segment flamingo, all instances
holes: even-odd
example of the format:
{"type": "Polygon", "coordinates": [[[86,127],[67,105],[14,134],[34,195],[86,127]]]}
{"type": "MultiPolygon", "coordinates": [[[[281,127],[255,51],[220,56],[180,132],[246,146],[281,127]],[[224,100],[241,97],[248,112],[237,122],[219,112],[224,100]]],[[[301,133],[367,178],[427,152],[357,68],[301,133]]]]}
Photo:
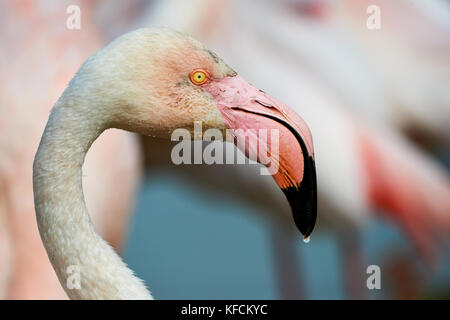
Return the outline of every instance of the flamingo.
{"type": "Polygon", "coordinates": [[[236,143],[247,156],[270,167],[274,164],[279,164],[279,170],[272,175],[276,183],[284,192],[291,206],[295,224],[306,239],[310,236],[316,221],[316,182],[312,136],[305,122],[293,111],[267,94],[250,85],[216,55],[199,42],[192,38],[167,29],[139,29],[118,38],[86,61],[79,70],[53,108],[42,137],[33,165],[33,183],[36,215],[41,238],[61,284],[71,299],[151,299],[152,295],[140,279],[134,275],[117,254],[100,236],[92,225],[84,200],[82,184],[82,165],[88,149],[101,133],[109,128],[117,128],[166,139],[174,129],[185,128],[192,131],[194,121],[203,121],[203,130],[212,129],[221,132],[232,129],[232,140],[242,138],[244,132],[236,129],[274,129],[280,134],[279,150],[274,149],[272,143],[250,130],[247,143],[236,143]],[[70,266],[78,266],[81,271],[81,288],[72,290],[67,287],[70,274],[66,272],[70,266]],[[268,153],[272,156],[270,163],[264,161],[268,153]],[[266,151],[257,154],[257,148],[266,151]]]}
{"type": "MultiPolygon", "coordinates": [[[[103,41],[89,18],[92,10],[89,2],[83,3],[83,30],[70,31],[65,28],[66,10],[67,4],[60,2],[45,5],[42,1],[1,2],[0,4],[0,12],[8,14],[2,15],[0,34],[1,45],[9,49],[0,51],[0,67],[5,78],[0,83],[0,185],[0,298],[19,299],[63,299],[68,297],[59,284],[40,239],[35,217],[32,183],[32,163],[50,109],[78,67],[103,41]]],[[[139,182],[141,168],[139,143],[133,134],[117,130],[111,130],[102,136],[93,146],[87,157],[84,167],[84,186],[87,193],[87,205],[91,212],[94,225],[110,244],[120,251],[125,241],[129,213],[133,210],[135,191],[139,182]]]]}

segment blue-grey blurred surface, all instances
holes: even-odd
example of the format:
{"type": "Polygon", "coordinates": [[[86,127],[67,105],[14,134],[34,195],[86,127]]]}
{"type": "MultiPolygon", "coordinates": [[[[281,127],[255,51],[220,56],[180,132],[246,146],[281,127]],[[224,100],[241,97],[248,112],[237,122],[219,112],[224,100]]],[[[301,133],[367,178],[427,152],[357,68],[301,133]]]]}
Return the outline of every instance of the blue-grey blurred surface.
{"type": "MultiPolygon", "coordinates": [[[[145,280],[156,299],[279,299],[270,247],[268,231],[269,226],[242,203],[228,202],[220,198],[203,195],[200,191],[190,186],[188,182],[168,172],[161,171],[148,177],[141,187],[125,254],[125,260],[136,273],[145,280]]],[[[298,256],[304,283],[305,296],[310,299],[341,299],[345,298],[337,237],[329,233],[315,232],[309,244],[298,241],[298,256]]],[[[363,248],[367,264],[383,265],[392,244],[396,244],[394,254],[401,252],[413,256],[412,260],[423,273],[423,268],[414,256],[416,254],[400,232],[391,224],[377,220],[367,226],[363,231],[363,248]]],[[[449,256],[446,256],[433,276],[423,284],[428,289],[444,293],[450,282],[449,256]]],[[[387,278],[382,267],[381,290],[367,291],[368,298],[389,298],[391,289],[388,284],[392,279],[387,278]]]]}

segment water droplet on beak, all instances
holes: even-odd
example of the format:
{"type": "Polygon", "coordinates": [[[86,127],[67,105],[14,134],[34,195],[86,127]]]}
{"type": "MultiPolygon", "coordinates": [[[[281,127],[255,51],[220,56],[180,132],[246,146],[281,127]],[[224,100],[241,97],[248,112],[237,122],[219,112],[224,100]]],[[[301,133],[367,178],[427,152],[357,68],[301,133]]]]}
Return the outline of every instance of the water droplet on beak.
{"type": "Polygon", "coordinates": [[[310,236],[306,237],[303,238],[304,243],[309,243],[310,241],[310,236]]]}

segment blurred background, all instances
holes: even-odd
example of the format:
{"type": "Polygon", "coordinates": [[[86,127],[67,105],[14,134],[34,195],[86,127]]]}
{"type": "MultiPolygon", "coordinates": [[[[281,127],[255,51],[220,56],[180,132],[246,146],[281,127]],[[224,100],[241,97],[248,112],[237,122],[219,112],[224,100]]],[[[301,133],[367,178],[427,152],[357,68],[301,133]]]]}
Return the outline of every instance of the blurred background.
{"type": "Polygon", "coordinates": [[[32,162],[50,110],[84,60],[120,35],[137,28],[167,26],[191,35],[205,43],[245,79],[288,105],[306,120],[312,131],[315,146],[319,199],[318,221],[310,242],[304,243],[292,220],[288,203],[270,176],[260,176],[258,165],[173,165],[169,157],[173,143],[110,129],[96,141],[86,160],[83,182],[88,206],[94,225],[101,235],[121,253],[127,263],[147,284],[156,299],[393,299],[450,298],[450,182],[450,2],[443,0],[342,0],[204,0],[14,1],[0,0],[0,250],[0,299],[44,299],[65,298],[41,243],[35,220],[31,176],[32,162]],[[380,266],[382,288],[369,290],[367,268],[371,265],[380,266]]]}

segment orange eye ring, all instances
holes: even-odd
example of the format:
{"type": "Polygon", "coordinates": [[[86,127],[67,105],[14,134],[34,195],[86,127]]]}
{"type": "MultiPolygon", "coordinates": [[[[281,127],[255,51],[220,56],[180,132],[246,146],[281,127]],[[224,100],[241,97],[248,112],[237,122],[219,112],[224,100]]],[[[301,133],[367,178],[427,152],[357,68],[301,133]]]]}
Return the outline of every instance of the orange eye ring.
{"type": "Polygon", "coordinates": [[[189,77],[192,83],[195,85],[199,86],[205,83],[210,80],[210,78],[208,72],[202,69],[194,69],[189,75],[189,77]]]}

